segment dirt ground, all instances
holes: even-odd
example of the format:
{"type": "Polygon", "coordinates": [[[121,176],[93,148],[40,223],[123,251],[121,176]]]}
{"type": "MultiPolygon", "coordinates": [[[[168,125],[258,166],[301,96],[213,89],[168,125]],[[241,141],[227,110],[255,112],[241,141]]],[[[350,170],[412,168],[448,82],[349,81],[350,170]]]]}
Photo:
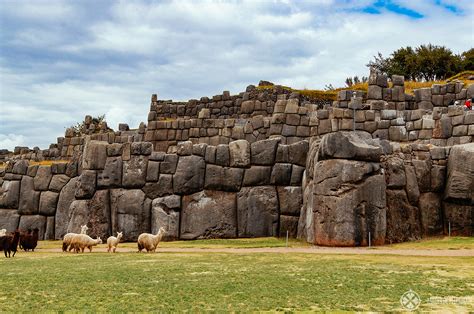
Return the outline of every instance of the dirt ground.
{"type": "MultiPolygon", "coordinates": [[[[470,249],[448,250],[450,249],[393,249],[358,247],[324,247],[312,246],[314,247],[300,248],[214,248],[158,248],[155,252],[180,253],[234,253],[238,254],[261,253],[276,253],[287,254],[296,253],[319,254],[374,255],[390,255],[413,256],[429,256],[452,257],[474,257],[474,250],[470,249]]],[[[119,246],[116,253],[125,252],[136,252],[137,249],[119,246]]],[[[62,252],[61,248],[45,249],[38,248],[36,251],[41,252],[62,252]]],[[[105,248],[100,247],[98,248],[93,248],[93,252],[105,252],[105,248]]]]}

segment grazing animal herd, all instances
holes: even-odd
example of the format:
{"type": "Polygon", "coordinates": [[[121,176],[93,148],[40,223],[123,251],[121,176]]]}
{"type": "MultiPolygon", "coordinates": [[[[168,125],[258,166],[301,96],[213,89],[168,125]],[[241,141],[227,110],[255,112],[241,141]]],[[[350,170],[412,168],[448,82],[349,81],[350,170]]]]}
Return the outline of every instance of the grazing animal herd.
{"type": "MultiPolygon", "coordinates": [[[[15,257],[18,247],[26,252],[33,251],[37,247],[39,236],[39,228],[32,229],[34,230],[28,229],[26,232],[24,231],[17,230],[13,232],[7,233],[6,229],[0,229],[0,251],[3,250],[6,257],[11,257],[12,252],[15,257]]],[[[87,233],[88,228],[87,225],[81,225],[81,233],[68,233],[63,237],[62,250],[64,252],[70,252],[73,250],[77,253],[82,252],[82,254],[87,247],[91,253],[92,251],[92,247],[102,244],[102,240],[99,236],[95,239],[91,238],[87,233]]],[[[139,235],[137,242],[138,248],[138,252],[140,252],[144,249],[148,252],[155,252],[160,242],[167,231],[163,228],[160,228],[157,234],[143,233],[139,235]]],[[[107,252],[111,252],[115,253],[118,246],[123,236],[123,232],[117,232],[117,237],[111,236],[107,238],[107,252]]]]}

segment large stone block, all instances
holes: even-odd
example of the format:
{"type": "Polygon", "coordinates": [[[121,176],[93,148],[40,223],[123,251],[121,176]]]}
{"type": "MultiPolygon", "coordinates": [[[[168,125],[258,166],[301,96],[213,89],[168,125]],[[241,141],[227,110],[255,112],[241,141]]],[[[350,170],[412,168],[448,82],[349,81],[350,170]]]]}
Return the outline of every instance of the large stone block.
{"type": "Polygon", "coordinates": [[[183,208],[181,214],[181,230],[180,235],[181,239],[218,238],[234,238],[237,234],[236,199],[235,193],[216,191],[210,191],[206,190],[190,195],[183,196],[183,208]]]}
{"type": "Polygon", "coordinates": [[[296,187],[288,186],[286,187],[277,187],[278,197],[280,210],[280,214],[283,215],[295,216],[299,216],[302,205],[303,200],[302,195],[302,187],[296,187]]]}
{"type": "MultiPolygon", "coordinates": [[[[79,179],[80,178],[76,177],[70,180],[63,188],[60,193],[59,196],[55,218],[55,239],[61,239],[67,232],[67,228],[69,223],[70,213],[70,206],[75,199],[76,186],[79,179]]],[[[80,232],[80,230],[75,231],[80,232]]],[[[80,229],[79,225],[78,228],[80,229]]]]}
{"type": "Polygon", "coordinates": [[[51,216],[55,215],[56,209],[57,204],[59,196],[59,193],[54,192],[50,191],[43,191],[41,193],[39,205],[39,213],[42,215],[47,216],[51,216]]]}
{"type": "Polygon", "coordinates": [[[144,187],[142,189],[148,198],[153,199],[166,195],[173,194],[173,176],[168,174],[161,174],[157,182],[150,182],[146,183],[144,187]]]}
{"type": "Polygon", "coordinates": [[[81,225],[87,225],[89,228],[87,234],[94,238],[99,236],[103,240],[112,235],[111,228],[111,218],[110,195],[109,190],[99,190],[94,195],[92,199],[88,200],[79,200],[73,201],[70,207],[70,219],[68,225],[68,232],[79,232],[81,225]]]}
{"type": "Polygon", "coordinates": [[[46,217],[46,227],[45,231],[44,240],[54,240],[55,234],[55,229],[54,231],[55,225],[55,217],[53,216],[49,216],[51,217],[46,217]]]}
{"type": "Polygon", "coordinates": [[[122,186],[128,188],[140,188],[144,186],[146,181],[146,174],[148,161],[147,157],[140,155],[132,155],[129,161],[123,161],[123,167],[122,186]]]}
{"type": "Polygon", "coordinates": [[[108,142],[91,140],[92,141],[87,141],[84,147],[82,161],[82,165],[83,169],[90,170],[102,170],[105,165],[107,157],[107,150],[108,142]]]}
{"type": "Polygon", "coordinates": [[[250,151],[250,145],[248,141],[244,140],[238,140],[229,143],[230,161],[230,167],[248,167],[250,164],[250,160],[251,156],[250,151]]]}
{"type": "Polygon", "coordinates": [[[20,216],[16,210],[2,209],[0,209],[0,229],[6,229],[8,233],[9,232],[13,232],[14,231],[18,228],[20,216]]]}
{"type": "Polygon", "coordinates": [[[252,143],[251,146],[251,160],[252,164],[257,165],[273,165],[275,160],[276,150],[278,145],[279,139],[267,139],[269,140],[264,140],[252,143]]]}
{"type": "Polygon", "coordinates": [[[379,161],[381,155],[383,151],[381,147],[376,140],[372,139],[372,137],[369,133],[357,131],[353,132],[340,131],[328,134],[323,136],[319,149],[318,156],[319,160],[336,158],[339,159],[348,159],[370,161],[379,161]]]}
{"type": "Polygon", "coordinates": [[[270,182],[274,185],[280,185],[285,186],[290,185],[291,181],[291,176],[292,166],[291,164],[283,163],[276,163],[273,168],[272,171],[270,182]]]}
{"type": "Polygon", "coordinates": [[[430,192],[428,193],[424,193],[420,195],[419,203],[419,207],[421,216],[421,223],[423,234],[429,236],[438,235],[442,235],[443,230],[442,217],[441,203],[441,199],[440,195],[435,193],[430,192]]]}
{"type": "Polygon", "coordinates": [[[87,199],[92,197],[93,196],[96,189],[97,174],[95,170],[83,170],[81,174],[77,183],[77,189],[75,195],[76,199],[87,199]]]}
{"type": "Polygon", "coordinates": [[[299,141],[299,142],[289,145],[288,146],[288,158],[290,163],[296,164],[301,166],[305,166],[306,165],[306,161],[307,155],[309,149],[309,145],[308,141],[299,141]]]}
{"type": "Polygon", "coordinates": [[[38,214],[40,192],[34,190],[34,178],[27,176],[23,176],[22,181],[21,179],[20,195],[18,211],[19,215],[31,215],[38,214]]]}
{"type": "Polygon", "coordinates": [[[15,209],[17,209],[19,204],[20,190],[20,181],[3,181],[3,182],[0,189],[0,208],[15,209]]]}
{"type": "Polygon", "coordinates": [[[151,232],[156,235],[162,226],[167,232],[163,238],[163,240],[175,240],[179,238],[179,223],[180,197],[176,195],[172,195],[167,197],[154,199],[152,203],[151,214],[151,232]]]}
{"type": "Polygon", "coordinates": [[[19,227],[17,227],[21,230],[25,230],[38,228],[39,230],[39,240],[43,240],[44,238],[46,227],[46,218],[45,216],[37,215],[22,215],[20,218],[19,227]]]}
{"type": "Polygon", "coordinates": [[[385,243],[386,220],[385,178],[380,172],[380,164],[336,159],[337,160],[326,160],[318,162],[314,170],[314,197],[313,201],[315,237],[315,244],[329,246],[367,246],[370,232],[372,245],[380,245],[385,243]]]}
{"type": "Polygon", "coordinates": [[[270,184],[270,180],[271,176],[272,168],[271,166],[253,166],[245,170],[245,172],[243,180],[243,186],[249,186],[268,185],[270,184]]]}
{"type": "Polygon", "coordinates": [[[275,187],[267,186],[260,187],[244,187],[237,195],[237,206],[238,228],[238,237],[253,237],[276,236],[278,233],[278,225],[279,215],[277,193],[275,187]]]}
{"type": "Polygon", "coordinates": [[[417,179],[418,185],[420,192],[429,192],[431,189],[431,164],[429,160],[412,160],[412,164],[413,164],[417,179]]]}
{"type": "Polygon", "coordinates": [[[472,236],[473,232],[474,224],[474,206],[467,204],[459,204],[447,202],[443,202],[444,224],[444,233],[447,234],[450,232],[452,236],[472,236]]]}
{"type": "Polygon", "coordinates": [[[178,163],[175,174],[173,177],[173,188],[175,194],[191,194],[203,190],[204,186],[205,174],[205,168],[206,166],[203,158],[198,156],[188,156],[180,157],[178,163]]]}
{"type": "Polygon", "coordinates": [[[99,188],[116,187],[120,187],[122,184],[122,172],[123,166],[122,157],[118,156],[119,157],[108,157],[105,164],[104,169],[98,172],[97,177],[97,185],[99,188]]]}
{"type": "Polygon", "coordinates": [[[447,180],[444,197],[445,199],[458,200],[474,206],[474,143],[466,144],[453,146],[450,151],[448,163],[447,180]]]}
{"type": "Polygon", "coordinates": [[[421,238],[422,231],[421,228],[421,223],[419,219],[419,211],[417,207],[410,205],[406,194],[404,190],[386,190],[387,204],[387,212],[386,216],[387,222],[386,239],[386,243],[394,243],[417,240],[421,238]]]}
{"type": "Polygon", "coordinates": [[[406,177],[404,163],[403,159],[399,157],[394,156],[390,156],[384,163],[384,168],[386,169],[385,174],[388,189],[389,188],[401,188],[405,187],[406,183],[406,177]]]}
{"type": "Polygon", "coordinates": [[[124,241],[137,241],[139,235],[142,233],[151,231],[150,221],[151,215],[151,200],[147,198],[143,191],[134,189],[130,190],[120,189],[112,189],[110,192],[110,202],[112,235],[118,232],[123,232],[124,236],[124,241]]]}
{"type": "Polygon", "coordinates": [[[44,191],[48,190],[49,185],[52,178],[51,166],[39,166],[35,177],[34,178],[34,189],[37,191],[44,191]]]}
{"type": "Polygon", "coordinates": [[[206,166],[205,189],[218,190],[227,191],[231,191],[235,192],[239,190],[242,184],[242,180],[244,173],[244,169],[240,168],[230,168],[209,164],[206,166]]]}
{"type": "Polygon", "coordinates": [[[416,174],[415,169],[414,167],[410,165],[406,165],[405,167],[406,181],[406,191],[407,197],[411,205],[417,205],[419,200],[420,192],[418,185],[417,175],[416,174]]]}
{"type": "Polygon", "coordinates": [[[63,174],[58,174],[53,176],[51,181],[49,185],[49,190],[56,192],[60,192],[63,187],[68,183],[70,179],[67,175],[63,174]]]}

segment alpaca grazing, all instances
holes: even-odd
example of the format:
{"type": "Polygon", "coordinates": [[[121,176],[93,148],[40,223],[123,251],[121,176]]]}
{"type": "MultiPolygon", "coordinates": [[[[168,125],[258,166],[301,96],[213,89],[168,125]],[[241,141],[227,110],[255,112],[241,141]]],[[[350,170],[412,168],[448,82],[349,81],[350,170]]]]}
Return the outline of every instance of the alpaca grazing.
{"type": "MultiPolygon", "coordinates": [[[[63,238],[63,244],[62,248],[63,252],[66,252],[70,246],[72,240],[75,235],[78,235],[75,233],[67,233],[63,238]]],[[[80,234],[87,234],[87,230],[90,229],[86,226],[88,225],[81,225],[81,230],[80,234]]],[[[73,249],[71,248],[68,250],[70,251],[73,249]]]]}
{"type": "Polygon", "coordinates": [[[3,250],[6,258],[12,257],[11,256],[11,252],[13,252],[13,257],[14,257],[17,251],[17,249],[20,237],[20,233],[17,229],[13,234],[7,234],[3,236],[0,237],[0,250],[3,250]]]}
{"type": "Polygon", "coordinates": [[[151,234],[147,233],[143,233],[139,235],[137,243],[138,245],[138,252],[142,252],[142,249],[146,249],[148,253],[150,251],[154,252],[158,246],[158,245],[166,231],[163,227],[161,227],[156,235],[151,234]]]}
{"type": "Polygon", "coordinates": [[[32,250],[33,252],[36,247],[38,242],[39,234],[39,229],[35,228],[31,233],[31,229],[28,230],[28,233],[20,233],[20,248],[26,251],[32,250]]]}
{"type": "Polygon", "coordinates": [[[92,247],[102,243],[102,241],[100,237],[96,239],[94,239],[89,236],[85,234],[76,234],[72,239],[70,244],[71,248],[75,250],[77,254],[80,250],[83,254],[85,248],[87,247],[89,250],[89,252],[92,252],[92,247]]]}
{"type": "Polygon", "coordinates": [[[112,250],[114,254],[115,252],[117,247],[122,237],[123,233],[121,232],[117,232],[117,237],[111,236],[107,239],[107,243],[108,249],[107,251],[109,252],[112,250]]]}

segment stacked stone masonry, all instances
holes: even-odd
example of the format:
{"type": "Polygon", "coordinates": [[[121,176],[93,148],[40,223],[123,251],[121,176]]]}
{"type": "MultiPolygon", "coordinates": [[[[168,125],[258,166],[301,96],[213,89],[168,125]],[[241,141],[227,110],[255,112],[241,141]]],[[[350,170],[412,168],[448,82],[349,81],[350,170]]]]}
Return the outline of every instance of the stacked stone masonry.
{"type": "Polygon", "coordinates": [[[474,112],[463,110],[464,100],[474,96],[474,84],[464,88],[461,83],[449,83],[415,91],[415,97],[405,94],[403,77],[394,76],[390,86],[385,75],[370,73],[368,92],[341,91],[333,104],[315,102],[275,86],[271,91],[249,86],[246,92],[232,97],[229,93],[182,103],[158,100],[153,94],[147,126],[143,123],[134,131],[122,123],[116,132],[103,125],[94,125],[87,116],[80,136],[70,130],[47,150],[20,148],[4,169],[0,169],[0,228],[11,230],[39,227],[42,239],[56,239],[86,223],[91,227],[89,234],[103,238],[122,230],[127,241],[135,241],[140,232],[155,232],[163,225],[168,231],[167,240],[180,239],[279,236],[288,233],[319,245],[357,246],[367,245],[369,232],[373,244],[409,241],[426,236],[446,234],[449,223],[453,234],[471,235],[474,224],[474,112]],[[47,166],[29,166],[29,160],[66,160],[47,166]]]}

